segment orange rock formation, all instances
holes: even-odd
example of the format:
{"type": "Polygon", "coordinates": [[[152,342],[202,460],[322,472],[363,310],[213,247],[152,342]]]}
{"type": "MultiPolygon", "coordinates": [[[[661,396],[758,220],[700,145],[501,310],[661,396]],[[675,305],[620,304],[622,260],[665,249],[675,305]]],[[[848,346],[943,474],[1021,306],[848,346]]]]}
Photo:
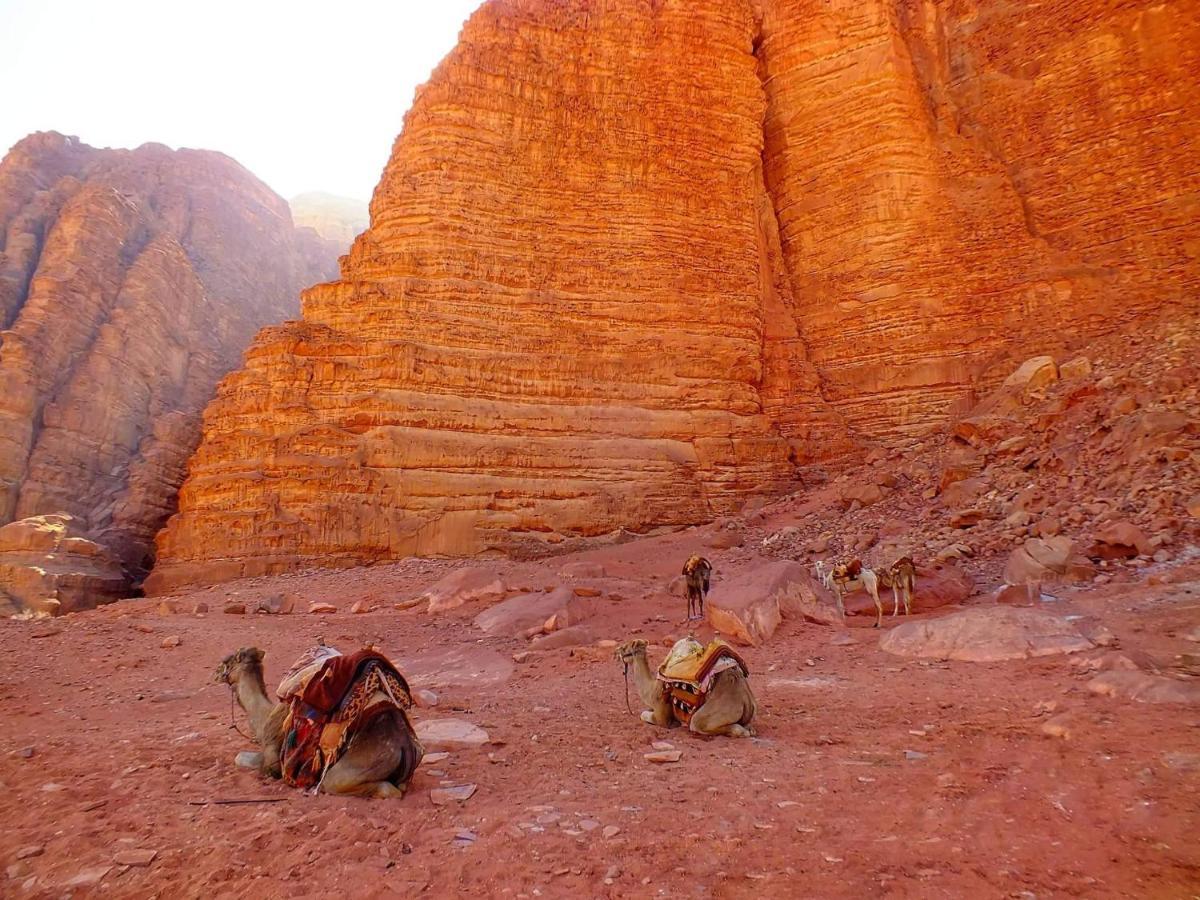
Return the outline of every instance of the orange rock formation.
{"type": "Polygon", "coordinates": [[[1145,311],[1194,300],[1198,274],[1194,98],[1200,85],[1200,3],[1061,1],[1035,9],[996,2],[904,0],[595,0],[495,0],[484,5],[416,100],[372,203],[372,223],[343,261],[340,280],[305,293],[302,321],[266,329],[210,407],[177,515],[160,538],[154,586],[274,571],[304,563],[349,564],[408,555],[523,551],[574,536],[705,520],[788,483],[795,463],[834,456],[859,440],[901,441],[964,408],[1034,350],[1053,352],[1064,331],[1099,333],[1145,311]]]}
{"type": "Polygon", "coordinates": [[[57,133],[40,133],[17,143],[0,165],[0,391],[0,523],[48,513],[69,513],[75,527],[115,553],[135,579],[149,568],[153,537],[173,509],[187,460],[200,438],[200,413],[220,377],[235,366],[256,330],[293,312],[299,288],[331,274],[336,250],[311,232],[294,229],[286,203],[227,156],[147,145],[133,151],[97,150],[57,133]]]}

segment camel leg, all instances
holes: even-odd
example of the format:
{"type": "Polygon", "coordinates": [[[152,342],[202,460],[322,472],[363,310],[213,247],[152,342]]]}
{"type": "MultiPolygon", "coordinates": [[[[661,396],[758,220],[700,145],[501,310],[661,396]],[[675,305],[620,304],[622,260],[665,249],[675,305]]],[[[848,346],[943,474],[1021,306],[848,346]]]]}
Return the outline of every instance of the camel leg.
{"type": "Polygon", "coordinates": [[[871,591],[872,598],[877,611],[877,620],[874,627],[881,627],[883,608],[878,593],[877,589],[871,591]]]}
{"type": "Polygon", "coordinates": [[[665,693],[656,700],[651,709],[644,710],[639,717],[648,724],[666,728],[672,726],[675,721],[669,699],[665,693]]]}
{"type": "MultiPolygon", "coordinates": [[[[706,735],[722,735],[734,737],[747,737],[752,736],[754,732],[737,721],[729,721],[730,712],[719,708],[712,708],[712,704],[706,703],[692,717],[689,723],[689,730],[694,733],[706,735]]],[[[739,709],[737,717],[742,717],[739,709]]]]}
{"type": "Polygon", "coordinates": [[[899,597],[899,591],[897,586],[894,582],[892,585],[894,605],[893,606],[893,613],[892,617],[896,617],[898,615],[900,602],[899,597]]]}
{"type": "Polygon", "coordinates": [[[404,796],[408,781],[399,787],[390,779],[411,777],[423,753],[404,723],[402,713],[396,711],[380,715],[354,737],[344,755],[325,773],[321,786],[323,793],[378,798],[396,798],[404,796]]]}
{"type": "Polygon", "coordinates": [[[835,582],[834,591],[837,609],[840,617],[844,623],[845,617],[844,603],[842,594],[841,585],[835,582]]]}
{"type": "Polygon", "coordinates": [[[911,615],[911,610],[912,590],[915,585],[911,584],[906,584],[904,591],[904,603],[906,616],[911,615]]]}

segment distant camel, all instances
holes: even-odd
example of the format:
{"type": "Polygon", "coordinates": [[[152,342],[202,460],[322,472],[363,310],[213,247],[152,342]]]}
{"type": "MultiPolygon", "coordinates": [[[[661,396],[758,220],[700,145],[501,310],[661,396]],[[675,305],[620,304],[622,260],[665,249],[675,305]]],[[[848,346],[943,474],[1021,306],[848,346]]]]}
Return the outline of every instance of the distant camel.
{"type": "Polygon", "coordinates": [[[710,582],[712,571],[712,565],[707,559],[699,555],[695,554],[688,559],[683,568],[682,573],[686,578],[688,597],[688,621],[704,618],[704,599],[710,588],[710,582]]]}

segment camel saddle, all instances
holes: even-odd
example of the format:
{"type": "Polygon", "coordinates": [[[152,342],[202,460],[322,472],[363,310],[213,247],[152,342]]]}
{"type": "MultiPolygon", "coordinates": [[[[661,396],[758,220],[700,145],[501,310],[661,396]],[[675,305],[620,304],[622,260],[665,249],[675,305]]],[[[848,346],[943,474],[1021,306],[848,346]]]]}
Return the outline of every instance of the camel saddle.
{"type": "Polygon", "coordinates": [[[736,651],[722,639],[715,639],[706,646],[689,637],[678,640],[659,668],[657,677],[669,694],[673,713],[677,721],[686,727],[697,710],[702,707],[717,675],[731,668],[740,667],[744,675],[749,675],[748,666],[736,651]]]}
{"type": "Polygon", "coordinates": [[[397,708],[405,718],[412,705],[411,691],[405,678],[386,656],[371,648],[344,656],[332,648],[320,647],[307,652],[286,675],[278,693],[289,706],[281,763],[285,783],[305,788],[319,785],[324,773],[341,758],[354,736],[381,714],[397,708]]]}

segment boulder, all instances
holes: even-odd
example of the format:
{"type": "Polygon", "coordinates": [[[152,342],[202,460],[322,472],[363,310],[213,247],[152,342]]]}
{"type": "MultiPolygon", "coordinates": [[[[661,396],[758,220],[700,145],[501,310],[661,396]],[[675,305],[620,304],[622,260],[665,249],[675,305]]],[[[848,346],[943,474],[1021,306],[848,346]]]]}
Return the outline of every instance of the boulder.
{"type": "Polygon", "coordinates": [[[1126,521],[1121,521],[1106,525],[1095,533],[1091,548],[1087,551],[1087,556],[1093,559],[1113,560],[1118,559],[1129,559],[1139,555],[1150,555],[1155,551],[1146,535],[1138,527],[1126,521]]]}
{"type": "Polygon", "coordinates": [[[853,483],[841,488],[841,499],[844,507],[856,502],[862,507],[868,507],[882,500],[884,495],[883,489],[879,485],[873,483],[853,483]]]}
{"type": "Polygon", "coordinates": [[[536,637],[530,642],[530,648],[536,650],[548,650],[586,646],[593,644],[597,641],[597,636],[588,625],[575,625],[552,631],[544,635],[536,637]]]}
{"type": "Polygon", "coordinates": [[[1064,380],[1070,380],[1085,377],[1091,374],[1093,370],[1092,362],[1086,357],[1077,357],[1061,365],[1058,370],[1060,377],[1064,380]]]}
{"type": "Polygon", "coordinates": [[[955,423],[951,431],[953,436],[976,448],[1001,442],[1009,437],[1019,426],[1015,420],[1004,416],[987,414],[964,418],[955,423]]]}
{"type": "Polygon", "coordinates": [[[1075,552],[1069,538],[1062,536],[1046,538],[1031,538],[1011,553],[1004,570],[1004,582],[1011,585],[1023,585],[1031,582],[1048,583],[1087,580],[1094,574],[1094,567],[1086,558],[1075,552]]]}
{"type": "Polygon", "coordinates": [[[1200,681],[1185,681],[1144,672],[1113,669],[1103,672],[1087,683],[1089,691],[1106,696],[1128,699],[1143,703],[1200,705],[1200,681]]]}
{"type": "Polygon", "coordinates": [[[989,484],[985,479],[976,477],[968,477],[951,482],[945,485],[941,492],[941,503],[948,508],[956,508],[967,507],[988,490],[989,484]]]}
{"type": "Polygon", "coordinates": [[[999,606],[990,606],[960,611],[934,620],[905,622],[891,629],[881,638],[880,649],[898,656],[979,662],[991,662],[1077,652],[1093,648],[1093,644],[1065,619],[1040,610],[999,606]]]}
{"type": "Polygon", "coordinates": [[[414,599],[418,602],[428,602],[427,611],[434,614],[459,608],[469,602],[494,602],[502,599],[507,592],[507,587],[503,579],[495,570],[484,567],[463,567],[448,574],[427,588],[414,599]]]}
{"type": "Polygon", "coordinates": [[[744,542],[744,537],[739,531],[733,530],[723,529],[705,538],[703,542],[707,548],[719,550],[724,549],[730,549],[742,546],[744,542]]]}
{"type": "Polygon", "coordinates": [[[530,593],[517,595],[501,602],[477,615],[473,624],[489,635],[518,637],[554,618],[554,628],[562,629],[580,623],[594,614],[596,610],[596,599],[587,597],[579,597],[572,588],[560,587],[548,593],[530,593]]]}
{"type": "Polygon", "coordinates": [[[72,517],[67,515],[42,515],[19,520],[0,527],[0,608],[9,615],[57,615],[94,607],[129,595],[128,577],[118,560],[105,548],[81,535],[72,517]]]}
{"type": "Polygon", "coordinates": [[[810,617],[817,621],[838,622],[836,610],[827,592],[815,583],[804,566],[790,561],[764,559],[758,564],[729,575],[721,584],[714,587],[705,602],[706,617],[714,629],[743,645],[758,646],[772,637],[785,615],[810,617]]]}
{"type": "Polygon", "coordinates": [[[1004,387],[1019,388],[1029,391],[1037,390],[1059,379],[1059,371],[1053,358],[1049,356],[1038,356],[1027,360],[1004,381],[1004,387]]]}

